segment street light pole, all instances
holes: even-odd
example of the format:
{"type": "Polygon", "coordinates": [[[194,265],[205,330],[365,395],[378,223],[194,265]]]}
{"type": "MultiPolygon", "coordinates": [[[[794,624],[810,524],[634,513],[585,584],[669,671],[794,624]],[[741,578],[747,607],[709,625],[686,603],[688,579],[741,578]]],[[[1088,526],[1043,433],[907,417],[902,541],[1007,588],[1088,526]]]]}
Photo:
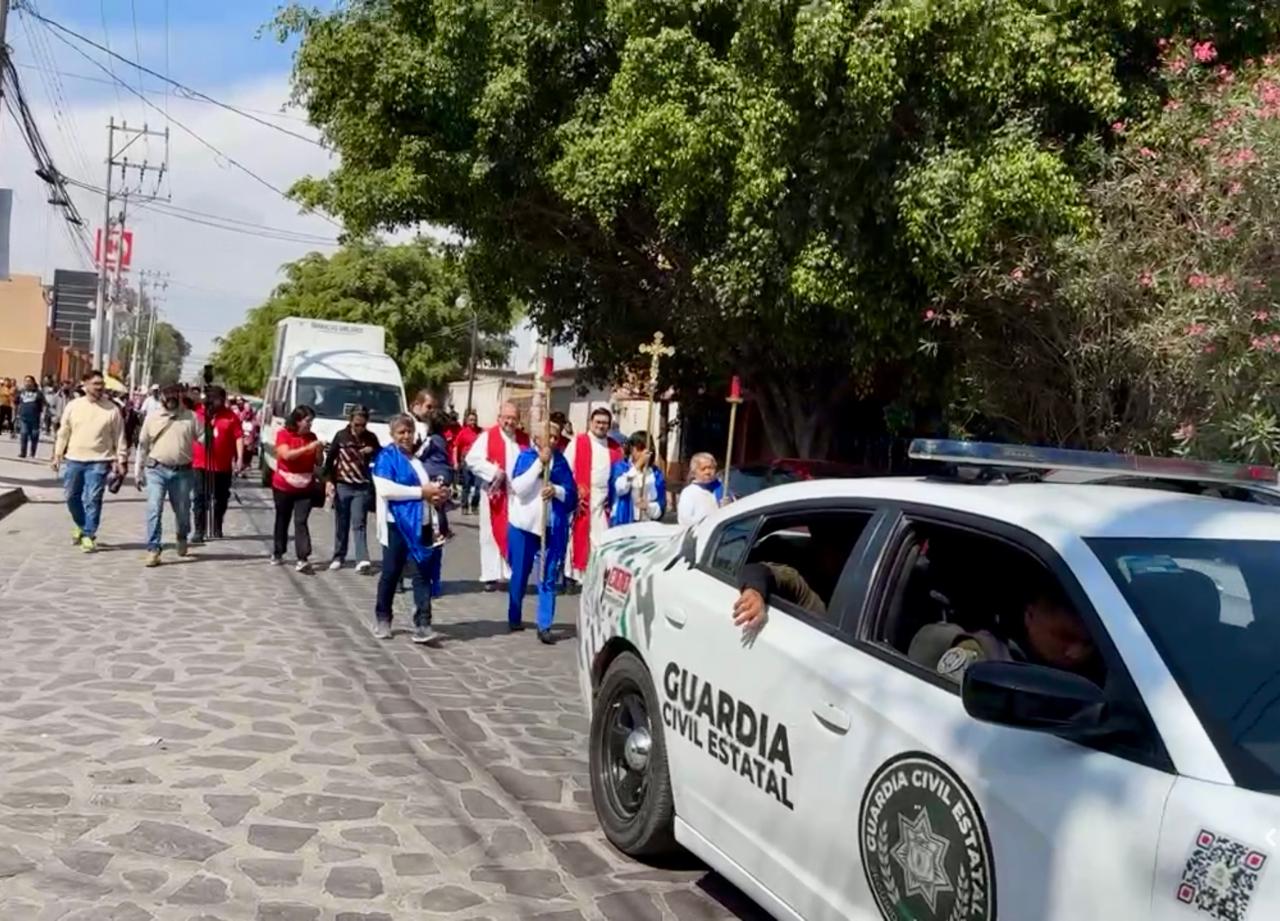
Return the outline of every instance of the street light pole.
{"type": "Polygon", "coordinates": [[[104,219],[98,251],[99,265],[93,338],[93,365],[104,372],[103,360],[106,349],[105,337],[105,316],[108,275],[108,263],[107,256],[112,224],[111,210],[112,200],[111,188],[115,155],[114,146],[115,128],[113,116],[109,119],[107,169],[105,188],[104,219]]]}

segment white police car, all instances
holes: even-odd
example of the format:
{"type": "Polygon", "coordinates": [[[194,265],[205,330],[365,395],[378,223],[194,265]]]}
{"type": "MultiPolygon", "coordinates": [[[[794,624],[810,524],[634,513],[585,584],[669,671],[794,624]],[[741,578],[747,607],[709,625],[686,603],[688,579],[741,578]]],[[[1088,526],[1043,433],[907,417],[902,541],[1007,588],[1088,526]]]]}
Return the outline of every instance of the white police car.
{"type": "MultiPolygon", "coordinates": [[[[592,558],[579,620],[582,690],[591,712],[590,767],[596,811],[609,840],[628,854],[649,855],[678,843],[701,857],[778,918],[944,921],[1084,921],[1197,918],[1224,921],[1280,918],[1280,676],[1280,513],[1263,505],[1128,486],[1020,482],[1013,478],[904,478],[809,482],[773,488],[724,509],[691,530],[647,523],[611,531],[592,558]],[[911,653],[921,630],[941,624],[1030,646],[1030,598],[1047,587],[1076,612],[1094,651],[1088,675],[1054,668],[1032,652],[969,664],[961,685],[911,653]],[[744,565],[791,565],[825,603],[802,608],[775,594],[764,627],[746,634],[731,622],[744,565]]],[[[953,442],[917,442],[912,455],[995,467],[1117,469],[1166,481],[1275,482],[1275,470],[953,442]]]]}

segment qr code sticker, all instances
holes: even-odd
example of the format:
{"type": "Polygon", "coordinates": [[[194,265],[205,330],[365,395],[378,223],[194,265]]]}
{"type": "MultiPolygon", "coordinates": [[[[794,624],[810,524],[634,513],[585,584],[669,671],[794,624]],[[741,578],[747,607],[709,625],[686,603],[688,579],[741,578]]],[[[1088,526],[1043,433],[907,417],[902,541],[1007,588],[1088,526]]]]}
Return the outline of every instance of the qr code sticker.
{"type": "Polygon", "coordinates": [[[1201,830],[1188,858],[1176,894],[1178,901],[1193,907],[1216,921],[1244,921],[1254,892],[1268,858],[1266,854],[1221,834],[1201,830]]]}

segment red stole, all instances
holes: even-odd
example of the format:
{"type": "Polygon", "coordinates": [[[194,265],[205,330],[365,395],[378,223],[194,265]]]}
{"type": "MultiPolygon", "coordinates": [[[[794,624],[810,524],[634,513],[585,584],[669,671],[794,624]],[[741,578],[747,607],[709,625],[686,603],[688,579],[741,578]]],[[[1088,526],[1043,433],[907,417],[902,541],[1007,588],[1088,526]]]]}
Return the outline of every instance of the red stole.
{"type": "MultiPolygon", "coordinates": [[[[577,437],[574,450],[573,471],[579,497],[579,509],[573,520],[572,541],[572,569],[581,571],[586,569],[590,547],[590,505],[592,485],[593,443],[590,434],[584,434],[577,437]]],[[[622,447],[612,439],[606,438],[610,467],[622,458],[622,447]]]]}
{"type": "MultiPolygon", "coordinates": [[[[505,481],[501,490],[490,492],[488,498],[490,509],[491,527],[495,541],[504,560],[509,560],[508,541],[508,498],[510,483],[505,481]]],[[[498,467],[506,479],[509,469],[506,462],[506,443],[501,434],[501,426],[494,426],[487,432],[487,459],[498,467]]],[[[518,447],[523,448],[527,446],[529,439],[520,432],[516,432],[515,439],[518,447]]]]}

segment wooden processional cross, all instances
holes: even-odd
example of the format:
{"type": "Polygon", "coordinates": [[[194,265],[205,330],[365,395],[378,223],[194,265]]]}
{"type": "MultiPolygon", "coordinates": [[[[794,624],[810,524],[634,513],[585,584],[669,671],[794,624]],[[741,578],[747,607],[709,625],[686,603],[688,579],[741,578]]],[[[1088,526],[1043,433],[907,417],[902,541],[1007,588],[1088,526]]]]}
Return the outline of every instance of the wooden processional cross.
{"type": "MultiPolygon", "coordinates": [[[[675,353],[674,347],[664,345],[664,334],[659,331],[654,333],[653,341],[639,346],[639,353],[650,358],[648,389],[648,408],[646,432],[653,446],[650,465],[659,461],[659,440],[653,431],[656,394],[659,379],[660,365],[663,358],[672,357],[675,353]]],[[[647,499],[644,503],[645,514],[642,519],[637,508],[637,520],[649,520],[647,499]]],[[[647,494],[647,479],[642,481],[642,500],[647,494]]]]}

